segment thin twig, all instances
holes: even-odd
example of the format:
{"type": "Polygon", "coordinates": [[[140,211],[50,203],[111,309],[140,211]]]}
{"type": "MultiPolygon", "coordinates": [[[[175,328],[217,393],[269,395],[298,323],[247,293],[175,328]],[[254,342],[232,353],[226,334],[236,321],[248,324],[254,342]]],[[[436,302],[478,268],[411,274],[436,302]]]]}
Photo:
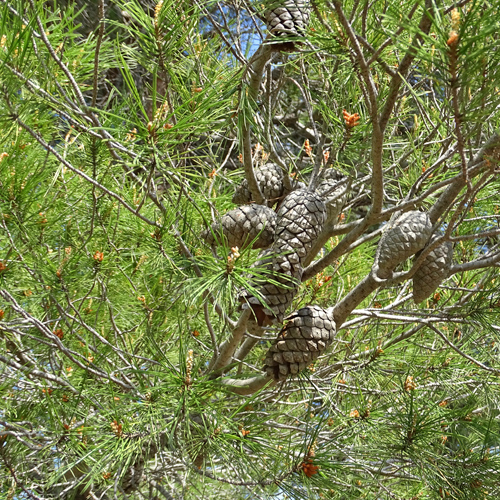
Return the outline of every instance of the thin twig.
{"type": "Polygon", "coordinates": [[[448,43],[448,52],[450,77],[451,97],[455,127],[455,132],[457,139],[457,148],[460,156],[464,181],[470,191],[472,188],[468,175],[467,162],[464,149],[464,140],[461,128],[461,114],[459,108],[459,103],[458,88],[459,84],[458,75],[458,53],[459,35],[455,32],[451,31],[448,43]]]}
{"type": "Polygon", "coordinates": [[[430,328],[442,338],[445,343],[463,357],[479,367],[484,370],[495,374],[496,375],[500,375],[500,370],[495,369],[487,366],[474,358],[468,355],[462,351],[450,341],[448,339],[440,330],[430,323],[426,325],[430,328]]]}
{"type": "Polygon", "coordinates": [[[11,110],[14,118],[19,124],[23,128],[40,144],[53,155],[65,166],[70,170],[78,175],[110,196],[115,199],[129,211],[136,216],[148,224],[158,228],[162,228],[159,224],[149,219],[141,214],[118,195],[101,184],[80,170],[75,167],[66,160],[36,132],[21,120],[20,117],[11,110]]]}
{"type": "MultiPolygon", "coordinates": [[[[242,114],[242,121],[241,132],[243,164],[245,172],[245,176],[253,199],[257,204],[263,204],[265,200],[256,179],[253,167],[251,139],[251,119],[246,114],[249,109],[245,107],[238,112],[242,114]]],[[[270,59],[272,54],[272,49],[270,45],[265,44],[261,44],[252,58],[248,63],[247,70],[250,75],[247,87],[241,90],[242,96],[248,89],[248,94],[243,98],[249,100],[250,108],[254,106],[260,87],[265,67],[270,59]]]]}
{"type": "Polygon", "coordinates": [[[105,28],[105,11],[104,13],[105,5],[104,0],[99,0],[99,5],[98,9],[99,15],[99,29],[95,51],[94,61],[93,82],[92,107],[96,106],[97,97],[98,89],[98,77],[99,55],[105,28]]]}
{"type": "Polygon", "coordinates": [[[212,345],[214,352],[214,356],[217,357],[219,356],[219,347],[218,347],[216,335],[211,322],[209,313],[208,308],[208,301],[205,301],[203,306],[205,322],[209,331],[210,337],[211,337],[212,345]]]}
{"type": "Polygon", "coordinates": [[[213,365],[208,368],[212,371],[217,372],[228,364],[241,341],[245,333],[248,320],[252,312],[250,308],[244,310],[241,314],[237,324],[233,330],[232,330],[230,338],[223,343],[220,348],[220,353],[214,361],[213,365]]]}
{"type": "Polygon", "coordinates": [[[52,58],[61,69],[65,75],[68,79],[74,91],[81,106],[85,109],[88,108],[84,97],[77,83],[72,74],[62,60],[57,54],[50,42],[45,32],[44,27],[38,14],[37,8],[34,0],[28,0],[34,12],[35,19],[40,31],[40,36],[50,54],[52,58]]]}

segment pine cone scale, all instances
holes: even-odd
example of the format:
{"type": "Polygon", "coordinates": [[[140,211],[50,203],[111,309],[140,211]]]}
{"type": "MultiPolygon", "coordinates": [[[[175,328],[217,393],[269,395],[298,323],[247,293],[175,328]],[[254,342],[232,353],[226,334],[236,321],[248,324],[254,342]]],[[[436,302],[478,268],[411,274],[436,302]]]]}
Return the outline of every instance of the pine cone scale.
{"type": "Polygon", "coordinates": [[[309,3],[301,0],[285,0],[284,2],[276,3],[272,5],[266,15],[267,22],[269,31],[276,35],[286,36],[288,34],[298,36],[303,35],[309,21],[310,13],[310,8],[309,3]]]}

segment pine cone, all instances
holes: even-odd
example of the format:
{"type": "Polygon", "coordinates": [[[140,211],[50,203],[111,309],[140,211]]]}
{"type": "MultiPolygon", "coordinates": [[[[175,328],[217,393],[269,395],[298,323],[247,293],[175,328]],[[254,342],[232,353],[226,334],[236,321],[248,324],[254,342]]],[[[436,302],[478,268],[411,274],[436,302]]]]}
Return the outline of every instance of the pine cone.
{"type": "MultiPolygon", "coordinates": [[[[255,169],[255,176],[263,196],[267,201],[276,202],[284,195],[283,178],[283,173],[280,167],[270,163],[255,169]]],[[[236,205],[252,203],[252,196],[248,186],[248,182],[245,178],[240,185],[235,190],[232,200],[236,205]]]]}
{"type": "Polygon", "coordinates": [[[308,24],[310,16],[310,3],[306,0],[283,0],[285,1],[276,2],[272,4],[266,14],[267,27],[271,34],[281,36],[285,35],[300,36],[304,36],[305,30],[308,24]]]}
{"type": "Polygon", "coordinates": [[[432,230],[432,224],[427,214],[419,211],[411,211],[403,214],[395,220],[388,223],[380,241],[378,247],[376,261],[379,267],[378,276],[384,279],[389,277],[396,266],[423,248],[431,236],[432,230]]]}
{"type": "MultiPolygon", "coordinates": [[[[265,252],[264,259],[268,259],[269,253],[275,254],[267,268],[272,271],[271,278],[275,283],[267,283],[259,289],[268,307],[265,312],[268,317],[282,321],[285,313],[291,304],[300,284],[302,275],[302,264],[314,241],[322,230],[326,217],[326,207],[321,198],[315,193],[304,190],[297,190],[289,194],[284,200],[277,213],[275,240],[271,250],[265,252]]],[[[246,300],[255,308],[262,307],[256,297],[247,296],[246,300]]]]}
{"type": "Polygon", "coordinates": [[[303,262],[314,242],[320,233],[326,220],[326,208],[325,204],[319,195],[313,192],[300,189],[292,192],[284,200],[277,213],[277,217],[274,248],[276,253],[285,254],[292,267],[303,262]]]}
{"type": "Polygon", "coordinates": [[[432,295],[432,294],[446,277],[451,266],[453,254],[453,247],[451,242],[445,242],[434,249],[427,255],[413,277],[413,298],[415,303],[418,304],[432,295]]]}
{"type": "Polygon", "coordinates": [[[219,223],[212,224],[211,229],[206,230],[201,233],[201,237],[210,245],[216,244],[222,244],[221,239],[221,232],[224,238],[226,246],[243,248],[248,245],[256,238],[252,248],[256,249],[269,247],[273,244],[276,221],[276,213],[268,207],[260,205],[245,205],[228,212],[224,215],[219,223]]]}
{"type": "Polygon", "coordinates": [[[281,321],[287,309],[290,305],[296,293],[302,277],[302,264],[313,244],[323,227],[326,217],[326,208],[324,203],[317,194],[303,190],[296,190],[287,196],[278,211],[273,251],[277,254],[273,259],[272,265],[273,279],[279,283],[284,283],[283,287],[272,284],[265,285],[261,291],[274,316],[281,321]]]}
{"type": "Polygon", "coordinates": [[[285,256],[275,254],[272,248],[263,251],[260,255],[260,259],[251,267],[264,266],[267,270],[268,274],[262,276],[267,282],[259,287],[259,291],[268,307],[264,307],[259,299],[245,292],[241,296],[242,302],[248,302],[257,314],[260,326],[272,324],[273,319],[277,318],[281,322],[287,310],[291,304],[296,294],[301,281],[302,273],[302,267],[299,265],[291,268],[285,256]]]}
{"type": "Polygon", "coordinates": [[[336,220],[340,214],[345,203],[347,192],[350,186],[350,184],[346,178],[346,177],[332,169],[328,169],[324,179],[319,185],[315,191],[321,196],[325,203],[327,212],[327,222],[332,222],[336,220]]]}
{"type": "Polygon", "coordinates": [[[285,319],[285,325],[273,343],[266,355],[265,362],[265,371],[276,380],[285,380],[288,376],[297,374],[318,358],[332,342],[335,336],[336,330],[335,322],[329,313],[318,306],[307,306],[295,312],[285,319]]]}
{"type": "MultiPolygon", "coordinates": [[[[268,307],[264,311],[269,318],[275,318],[281,322],[287,310],[290,306],[297,292],[301,282],[302,272],[301,266],[295,272],[285,271],[280,268],[282,264],[287,264],[286,260],[283,262],[279,257],[273,260],[271,279],[276,283],[267,283],[261,287],[260,292],[264,298],[264,300],[268,307]]],[[[248,302],[256,305],[261,303],[254,297],[249,297],[248,302]]],[[[271,323],[272,319],[267,322],[265,323],[271,323]]]]}

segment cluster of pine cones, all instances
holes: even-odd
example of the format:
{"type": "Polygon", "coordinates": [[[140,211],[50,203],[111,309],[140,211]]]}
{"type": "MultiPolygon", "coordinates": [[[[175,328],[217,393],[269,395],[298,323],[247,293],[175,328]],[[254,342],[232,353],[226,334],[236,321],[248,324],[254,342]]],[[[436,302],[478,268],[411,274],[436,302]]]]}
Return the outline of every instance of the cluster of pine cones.
{"type": "MultiPolygon", "coordinates": [[[[259,263],[268,269],[267,281],[258,288],[259,297],[245,290],[240,297],[243,308],[252,308],[256,320],[261,327],[276,322],[284,325],[265,357],[265,371],[276,380],[284,380],[290,375],[296,375],[317,358],[333,341],[336,327],[330,311],[314,306],[305,307],[285,318],[285,314],[292,303],[301,282],[304,263],[314,243],[326,224],[337,218],[345,202],[349,185],[345,178],[333,169],[324,170],[322,179],[316,189],[306,189],[303,184],[295,185],[291,192],[286,191],[284,180],[282,169],[272,163],[256,168],[256,178],[267,205],[254,204],[246,179],[236,189],[232,201],[244,204],[228,213],[201,234],[208,244],[225,245],[226,249],[232,247],[262,249],[259,263]]],[[[433,227],[427,213],[411,211],[394,218],[387,224],[377,249],[373,271],[381,279],[389,279],[397,266],[412,256],[425,251],[426,255],[413,278],[414,302],[420,303],[431,295],[447,276],[452,262],[452,245],[448,242],[435,245],[437,235],[432,235],[433,227]]]]}
{"type": "Polygon", "coordinates": [[[245,179],[236,189],[232,201],[246,204],[228,212],[208,229],[203,232],[202,236],[207,243],[223,245],[228,249],[234,247],[241,249],[251,245],[255,249],[262,249],[260,264],[265,264],[269,272],[269,279],[260,289],[260,298],[247,294],[241,298],[255,310],[261,309],[265,312],[256,316],[261,318],[260,324],[270,324],[274,321],[282,322],[286,311],[291,304],[301,281],[304,262],[326,222],[337,218],[343,206],[347,192],[345,178],[331,169],[326,171],[322,181],[316,190],[307,190],[302,183],[296,184],[293,191],[287,192],[283,178],[283,173],[279,167],[273,164],[268,164],[256,169],[256,178],[267,205],[254,204],[245,179]],[[276,211],[269,207],[276,206],[276,211]]]}
{"type": "MultiPolygon", "coordinates": [[[[345,177],[332,169],[324,171],[322,180],[316,189],[308,189],[301,183],[285,183],[281,168],[273,164],[267,164],[256,169],[256,178],[267,205],[254,204],[246,179],[236,189],[232,201],[245,204],[228,212],[201,235],[210,244],[224,245],[226,249],[233,247],[240,249],[247,247],[263,249],[259,263],[268,269],[265,283],[260,286],[258,297],[246,291],[241,294],[242,308],[251,308],[259,325],[268,325],[274,322],[283,323],[286,311],[291,305],[301,282],[304,262],[326,222],[336,220],[345,202],[348,184],[345,177]],[[289,193],[284,185],[292,185],[294,189],[289,193]]],[[[329,313],[318,307],[312,306],[299,310],[288,318],[285,326],[266,357],[266,371],[276,379],[284,379],[290,374],[295,375],[318,357],[332,341],[335,334],[335,324],[329,313]]]]}
{"type": "MultiPolygon", "coordinates": [[[[317,306],[309,306],[296,311],[285,319],[285,313],[292,303],[302,278],[303,266],[314,243],[326,224],[335,221],[342,209],[349,186],[345,178],[332,169],[324,170],[322,180],[313,191],[298,183],[290,193],[285,187],[294,184],[290,181],[285,183],[282,170],[277,165],[268,164],[256,169],[255,176],[265,201],[264,205],[255,205],[246,179],[236,189],[232,201],[240,207],[227,213],[201,235],[209,243],[223,245],[228,249],[251,247],[263,250],[258,264],[266,266],[269,273],[267,281],[259,289],[259,297],[245,291],[241,297],[243,307],[252,308],[255,319],[261,327],[276,322],[284,325],[265,356],[265,368],[267,374],[276,380],[284,380],[291,375],[296,375],[314,361],[332,342],[336,333],[336,326],[330,310],[325,310],[317,306]],[[271,208],[277,204],[276,211],[271,208]]],[[[423,251],[427,253],[413,278],[414,300],[417,304],[429,297],[446,277],[451,266],[452,248],[450,243],[434,244],[437,237],[432,235],[433,227],[427,214],[417,211],[411,211],[394,218],[386,227],[379,243],[372,272],[381,280],[390,278],[397,266],[410,257],[423,251]],[[432,249],[425,251],[430,244],[432,249]]],[[[286,39],[304,36],[310,15],[309,0],[282,0],[270,5],[266,13],[267,27],[271,34],[284,40],[280,50],[285,50],[286,39]]]]}

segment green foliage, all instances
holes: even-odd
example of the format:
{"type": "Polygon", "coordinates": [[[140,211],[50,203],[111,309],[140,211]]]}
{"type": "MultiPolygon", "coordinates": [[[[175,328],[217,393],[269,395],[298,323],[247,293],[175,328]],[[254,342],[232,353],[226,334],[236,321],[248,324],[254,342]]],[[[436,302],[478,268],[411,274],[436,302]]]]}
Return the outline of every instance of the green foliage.
{"type": "Polygon", "coordinates": [[[21,498],[142,498],[481,499],[498,497],[500,463],[498,351],[500,343],[499,220],[499,145],[487,143],[500,129],[498,4],[471,0],[453,10],[439,2],[342,2],[316,2],[307,37],[290,52],[274,52],[258,89],[251,87],[253,56],[266,35],[259,3],[110,1],[101,20],[98,3],[18,1],[0,2],[0,383],[0,498],[21,498]],[[207,246],[199,234],[233,206],[230,195],[245,176],[240,158],[249,127],[256,165],[261,143],[263,159],[280,163],[288,174],[307,182],[315,165],[339,170],[353,181],[350,194],[296,294],[291,311],[314,303],[329,309],[354,296],[355,303],[337,326],[337,340],[298,379],[278,385],[261,375],[266,352],[283,325],[276,324],[255,333],[241,309],[245,292],[265,306],[262,284],[280,284],[258,250],[207,246]],[[414,260],[399,264],[394,279],[363,295],[362,286],[370,274],[381,230],[398,208],[431,210],[464,170],[470,177],[439,215],[435,231],[454,242],[454,268],[435,294],[418,306],[411,302],[411,276],[401,276],[412,269],[414,260]],[[383,211],[373,216],[377,176],[383,177],[383,211]],[[375,142],[375,123],[389,109],[381,143],[375,142]],[[359,126],[347,127],[342,111],[360,115],[359,126]],[[455,55],[449,40],[455,30],[459,40],[455,55]],[[342,20],[342,11],[356,36],[354,41],[342,20]],[[370,102],[370,80],[377,95],[370,102]],[[380,145],[380,169],[374,153],[380,145]],[[455,56],[458,77],[451,74],[455,56]]]}

